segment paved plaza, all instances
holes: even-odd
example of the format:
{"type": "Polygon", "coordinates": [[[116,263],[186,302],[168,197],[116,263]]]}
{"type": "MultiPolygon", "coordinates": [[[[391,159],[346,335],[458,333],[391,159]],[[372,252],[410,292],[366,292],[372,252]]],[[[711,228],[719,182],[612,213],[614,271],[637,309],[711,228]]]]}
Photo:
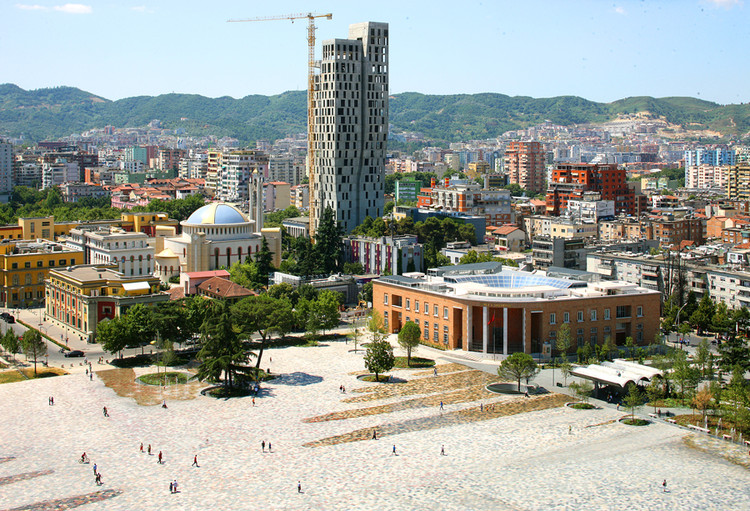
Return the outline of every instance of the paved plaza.
{"type": "MultiPolygon", "coordinates": [[[[478,391],[489,376],[459,364],[451,355],[420,348],[418,355],[438,356],[439,376],[426,369],[395,370],[392,374],[409,382],[377,385],[360,381],[355,376],[363,370],[362,353],[350,353],[352,345],[333,341],[328,346],[266,350],[262,366],[284,376],[265,384],[253,407],[252,398],[218,400],[187,390],[180,400],[169,394],[167,407],[138,405],[133,397],[118,395],[112,387],[110,367],[95,364],[93,381],[79,370],[67,376],[0,385],[0,509],[82,509],[121,510],[148,509],[418,509],[453,510],[750,509],[750,471],[715,454],[687,446],[685,430],[659,423],[636,429],[616,422],[624,414],[608,407],[585,412],[558,405],[566,398],[552,394],[530,398],[501,396],[478,391]],[[94,484],[93,462],[102,475],[102,486],[94,484]],[[139,452],[140,443],[152,446],[152,456],[139,452]],[[169,482],[177,479],[179,493],[170,494],[169,482]],[[541,410],[516,413],[523,406],[538,406],[541,410]],[[261,441],[272,444],[273,452],[262,452],[261,441]],[[84,450],[92,464],[77,463],[84,450]],[[368,432],[377,428],[380,438],[372,441],[368,432]],[[110,418],[103,417],[102,407],[107,406],[110,418]],[[156,463],[160,450],[166,463],[156,463]],[[190,467],[196,454],[200,467],[190,467]],[[376,392],[356,391],[376,387],[376,392]],[[668,492],[660,485],[665,478],[668,492]]],[[[154,370],[137,367],[133,376],[154,370]]]]}

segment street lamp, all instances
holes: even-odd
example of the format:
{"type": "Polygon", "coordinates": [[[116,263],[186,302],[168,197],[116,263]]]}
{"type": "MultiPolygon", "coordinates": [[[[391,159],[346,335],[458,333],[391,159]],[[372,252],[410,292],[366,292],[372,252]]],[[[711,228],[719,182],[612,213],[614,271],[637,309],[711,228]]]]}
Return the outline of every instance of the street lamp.
{"type": "MultiPolygon", "coordinates": [[[[678,312],[676,317],[677,323],[677,332],[679,335],[680,319],[680,313],[689,302],[684,303],[678,310],[678,312]]],[[[683,344],[681,341],[680,344],[681,349],[683,349],[683,344]]]]}

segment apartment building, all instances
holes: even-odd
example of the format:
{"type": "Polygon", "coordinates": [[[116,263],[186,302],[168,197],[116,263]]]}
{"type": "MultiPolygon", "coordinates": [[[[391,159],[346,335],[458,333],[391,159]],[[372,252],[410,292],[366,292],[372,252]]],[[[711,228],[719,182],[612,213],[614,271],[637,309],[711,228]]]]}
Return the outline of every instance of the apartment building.
{"type": "Polygon", "coordinates": [[[522,188],[534,193],[542,193],[544,190],[545,168],[546,156],[541,142],[529,142],[511,141],[506,148],[504,159],[504,168],[507,175],[509,184],[517,184],[522,188]]]}
{"type": "Polygon", "coordinates": [[[627,185],[626,171],[613,164],[576,164],[558,163],[553,170],[546,197],[547,214],[556,216],[562,214],[567,208],[569,200],[583,199],[585,192],[597,192],[601,195],[601,199],[615,201],[615,214],[635,214],[635,191],[627,185]]]}

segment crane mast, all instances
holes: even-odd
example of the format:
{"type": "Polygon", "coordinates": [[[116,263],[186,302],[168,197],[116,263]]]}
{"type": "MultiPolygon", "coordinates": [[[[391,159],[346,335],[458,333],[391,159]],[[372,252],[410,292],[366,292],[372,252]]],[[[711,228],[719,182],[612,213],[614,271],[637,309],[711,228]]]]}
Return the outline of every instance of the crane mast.
{"type": "Polygon", "coordinates": [[[315,32],[316,28],[315,19],[319,18],[332,19],[332,13],[323,14],[309,13],[299,13],[295,14],[232,20],[227,22],[257,22],[262,21],[285,20],[308,19],[308,25],[307,37],[308,43],[308,79],[307,102],[307,153],[310,206],[309,210],[310,226],[310,236],[314,237],[315,231],[317,210],[322,206],[318,203],[318,195],[315,191],[315,119],[314,112],[315,90],[315,32]]]}

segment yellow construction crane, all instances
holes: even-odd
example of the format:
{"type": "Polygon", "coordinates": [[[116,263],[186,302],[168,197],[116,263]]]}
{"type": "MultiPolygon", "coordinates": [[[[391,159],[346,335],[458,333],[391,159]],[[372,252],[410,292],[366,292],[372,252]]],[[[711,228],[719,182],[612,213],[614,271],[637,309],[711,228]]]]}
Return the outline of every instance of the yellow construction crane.
{"type": "Polygon", "coordinates": [[[309,13],[299,13],[295,14],[253,18],[249,19],[228,20],[228,22],[250,22],[284,20],[308,19],[308,92],[307,96],[308,146],[307,156],[308,162],[308,172],[310,204],[310,236],[314,237],[315,225],[315,217],[318,207],[315,190],[315,177],[314,126],[315,122],[314,111],[314,97],[315,81],[314,77],[315,59],[315,18],[321,18],[332,19],[332,13],[323,14],[309,13]]]}

